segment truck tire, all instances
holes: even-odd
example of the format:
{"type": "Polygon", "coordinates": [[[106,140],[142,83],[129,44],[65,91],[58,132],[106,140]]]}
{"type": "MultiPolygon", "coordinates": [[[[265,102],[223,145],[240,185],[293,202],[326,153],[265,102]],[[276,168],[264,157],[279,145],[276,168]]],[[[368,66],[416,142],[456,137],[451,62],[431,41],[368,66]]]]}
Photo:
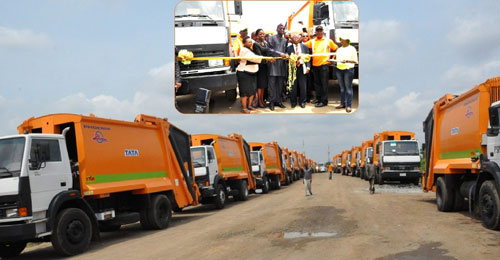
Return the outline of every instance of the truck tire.
{"type": "Polygon", "coordinates": [[[267,194],[268,193],[270,188],[269,181],[266,175],[265,178],[264,176],[262,180],[263,182],[262,189],[262,193],[265,194],[267,194]]]}
{"type": "Polygon", "coordinates": [[[287,186],[291,183],[290,182],[288,174],[285,174],[284,179],[285,179],[284,184],[286,186],[287,186]]]}
{"type": "Polygon", "coordinates": [[[237,92],[235,87],[234,89],[226,90],[225,92],[226,100],[233,103],[235,102],[237,97],[237,92]]]}
{"type": "Polygon", "coordinates": [[[489,229],[496,230],[500,230],[500,200],[499,195],[496,188],[493,180],[486,180],[481,186],[479,194],[479,207],[481,218],[485,227],[489,229]]]}
{"type": "Polygon", "coordinates": [[[222,209],[226,206],[225,205],[227,198],[227,196],[224,188],[222,184],[220,184],[220,183],[216,185],[215,190],[216,197],[214,199],[214,205],[216,209],[222,209]]]}
{"type": "Polygon", "coordinates": [[[248,200],[248,185],[246,180],[240,180],[239,183],[240,185],[238,194],[236,198],[236,199],[240,201],[244,201],[248,200]]]}
{"type": "Polygon", "coordinates": [[[454,202],[454,193],[451,188],[447,186],[445,182],[444,177],[438,177],[436,183],[436,202],[438,210],[444,212],[449,212],[453,210],[454,202]]]}
{"type": "Polygon", "coordinates": [[[378,179],[377,183],[380,185],[384,185],[385,182],[381,174],[380,169],[378,169],[377,172],[377,179],[378,179]]]}
{"type": "Polygon", "coordinates": [[[82,253],[87,250],[90,244],[92,235],[92,225],[90,219],[85,212],[78,208],[66,208],[57,214],[51,239],[52,244],[56,252],[61,255],[67,256],[71,256],[82,253]]]}
{"type": "Polygon", "coordinates": [[[0,245],[0,256],[2,259],[15,257],[21,254],[21,252],[25,249],[27,242],[21,241],[17,242],[1,242],[0,245]]]}
{"type": "Polygon", "coordinates": [[[148,210],[149,209],[145,208],[140,211],[140,223],[141,227],[145,230],[151,230],[152,228],[152,227],[149,221],[148,216],[148,210]]]}
{"type": "Polygon", "coordinates": [[[152,229],[158,230],[167,228],[172,217],[172,209],[170,201],[167,196],[163,195],[155,195],[151,201],[151,207],[148,211],[147,216],[152,229]]]}
{"type": "Polygon", "coordinates": [[[118,230],[122,227],[121,226],[120,224],[113,224],[104,222],[100,222],[99,225],[99,231],[102,232],[113,232],[118,230]]]}
{"type": "Polygon", "coordinates": [[[277,189],[277,190],[281,189],[281,184],[280,175],[274,175],[275,177],[275,189],[277,189]]]}

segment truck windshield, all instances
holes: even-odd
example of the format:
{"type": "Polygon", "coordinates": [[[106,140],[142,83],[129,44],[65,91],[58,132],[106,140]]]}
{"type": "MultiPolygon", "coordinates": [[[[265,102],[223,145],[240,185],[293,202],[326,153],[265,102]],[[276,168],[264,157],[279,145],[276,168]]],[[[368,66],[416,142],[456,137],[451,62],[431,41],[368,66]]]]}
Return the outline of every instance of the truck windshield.
{"type": "Polygon", "coordinates": [[[371,147],[369,148],[367,148],[367,156],[372,162],[373,160],[373,148],[371,147]]]}
{"type": "Polygon", "coordinates": [[[259,165],[259,156],[258,152],[251,152],[251,162],[252,166],[259,165]]]}
{"type": "Polygon", "coordinates": [[[334,21],[337,22],[357,22],[359,21],[358,14],[358,9],[355,3],[354,3],[350,1],[332,1],[333,10],[334,14],[334,21]]]}
{"type": "Polygon", "coordinates": [[[193,166],[196,168],[201,167],[206,167],[206,161],[205,152],[205,148],[201,147],[192,147],[191,150],[191,157],[193,162],[193,166]]]}
{"type": "Polygon", "coordinates": [[[389,142],[385,142],[384,145],[384,155],[419,155],[417,142],[406,142],[396,141],[393,141],[389,142]]]}
{"type": "Polygon", "coordinates": [[[200,19],[208,19],[217,21],[224,20],[224,10],[223,5],[221,1],[182,1],[176,6],[175,13],[175,18],[182,18],[186,17],[200,19]]]}
{"type": "Polygon", "coordinates": [[[0,140],[0,178],[19,177],[21,169],[22,162],[24,151],[25,142],[25,138],[21,137],[13,138],[4,139],[0,140]]]}

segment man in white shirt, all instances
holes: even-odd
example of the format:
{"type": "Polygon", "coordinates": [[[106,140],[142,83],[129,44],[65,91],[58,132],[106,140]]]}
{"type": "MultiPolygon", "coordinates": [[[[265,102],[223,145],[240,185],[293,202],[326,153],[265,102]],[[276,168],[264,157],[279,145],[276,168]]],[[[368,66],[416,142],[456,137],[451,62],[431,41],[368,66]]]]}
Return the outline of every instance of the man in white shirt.
{"type": "Polygon", "coordinates": [[[354,68],[358,61],[357,51],[354,47],[350,45],[350,40],[346,39],[340,38],[342,45],[336,52],[337,67],[336,72],[337,78],[339,82],[341,98],[341,105],[336,107],[337,109],[341,109],[345,108],[347,113],[351,112],[352,99],[353,93],[352,83],[354,76],[354,68]]]}

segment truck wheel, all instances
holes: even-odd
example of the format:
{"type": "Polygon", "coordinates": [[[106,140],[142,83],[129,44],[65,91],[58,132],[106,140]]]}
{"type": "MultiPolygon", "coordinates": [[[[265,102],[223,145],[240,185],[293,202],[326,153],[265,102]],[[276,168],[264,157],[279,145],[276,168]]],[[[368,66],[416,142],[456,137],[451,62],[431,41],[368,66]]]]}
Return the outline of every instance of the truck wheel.
{"type": "Polygon", "coordinates": [[[237,200],[244,201],[248,200],[248,185],[246,180],[240,180],[239,185],[240,183],[240,186],[239,191],[237,196],[237,200]]]}
{"type": "Polygon", "coordinates": [[[148,212],[147,216],[152,229],[164,229],[168,227],[170,220],[172,216],[172,209],[171,204],[167,196],[163,195],[157,195],[153,197],[151,203],[151,207],[148,212]]]}
{"type": "Polygon", "coordinates": [[[216,209],[221,209],[225,207],[225,205],[227,197],[223,185],[219,183],[216,187],[215,190],[215,192],[216,196],[214,201],[214,205],[216,209]]]}
{"type": "Polygon", "coordinates": [[[4,259],[7,258],[12,258],[17,256],[21,254],[21,252],[25,249],[27,242],[19,241],[21,242],[1,242],[0,245],[0,257],[4,259]]]}
{"type": "Polygon", "coordinates": [[[92,227],[90,219],[81,209],[75,208],[68,208],[63,210],[57,215],[51,239],[52,244],[57,253],[66,256],[72,256],[84,252],[89,247],[92,235],[92,227]]]}
{"type": "Polygon", "coordinates": [[[486,180],[481,186],[479,194],[480,203],[479,208],[483,225],[489,229],[496,230],[500,230],[500,207],[499,203],[500,203],[499,195],[495,186],[494,181],[490,180],[486,180]]]}
{"type": "Polygon", "coordinates": [[[236,88],[234,89],[227,90],[226,89],[225,94],[227,101],[232,102],[234,103],[236,100],[237,95],[236,88]]]}
{"type": "Polygon", "coordinates": [[[269,185],[269,181],[267,177],[267,176],[262,178],[264,179],[262,180],[263,182],[262,192],[263,194],[267,194],[268,193],[270,188],[269,185]]]}
{"type": "Polygon", "coordinates": [[[99,228],[100,232],[113,232],[118,230],[122,227],[121,226],[120,224],[113,224],[104,222],[100,222],[99,224],[99,228]]]}
{"type": "Polygon", "coordinates": [[[451,188],[447,186],[443,177],[438,177],[436,183],[436,202],[438,210],[444,212],[449,212],[453,210],[454,198],[454,193],[453,193],[451,188]]]}
{"type": "Polygon", "coordinates": [[[280,175],[275,175],[275,189],[279,190],[281,188],[281,184],[280,175]]]}

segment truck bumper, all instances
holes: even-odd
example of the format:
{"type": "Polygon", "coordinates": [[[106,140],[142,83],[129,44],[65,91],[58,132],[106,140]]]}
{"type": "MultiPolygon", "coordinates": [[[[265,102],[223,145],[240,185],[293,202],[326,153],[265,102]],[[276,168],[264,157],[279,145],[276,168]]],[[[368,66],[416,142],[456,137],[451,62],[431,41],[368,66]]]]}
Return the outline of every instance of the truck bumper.
{"type": "Polygon", "coordinates": [[[229,73],[221,74],[206,75],[196,76],[191,76],[182,78],[182,85],[180,89],[175,93],[178,95],[192,94],[196,93],[199,88],[203,88],[214,91],[223,91],[232,89],[236,89],[237,85],[237,80],[235,72],[227,72],[229,73]]]}
{"type": "Polygon", "coordinates": [[[421,178],[422,174],[420,171],[382,171],[381,173],[381,177],[385,180],[393,180],[397,181],[398,180],[412,180],[421,178]]]}
{"type": "Polygon", "coordinates": [[[30,223],[12,224],[0,223],[0,242],[11,242],[24,241],[36,238],[36,231],[34,223],[30,223]]]}
{"type": "Polygon", "coordinates": [[[212,197],[216,196],[215,191],[213,188],[209,187],[204,187],[200,188],[201,197],[212,197]]]}

